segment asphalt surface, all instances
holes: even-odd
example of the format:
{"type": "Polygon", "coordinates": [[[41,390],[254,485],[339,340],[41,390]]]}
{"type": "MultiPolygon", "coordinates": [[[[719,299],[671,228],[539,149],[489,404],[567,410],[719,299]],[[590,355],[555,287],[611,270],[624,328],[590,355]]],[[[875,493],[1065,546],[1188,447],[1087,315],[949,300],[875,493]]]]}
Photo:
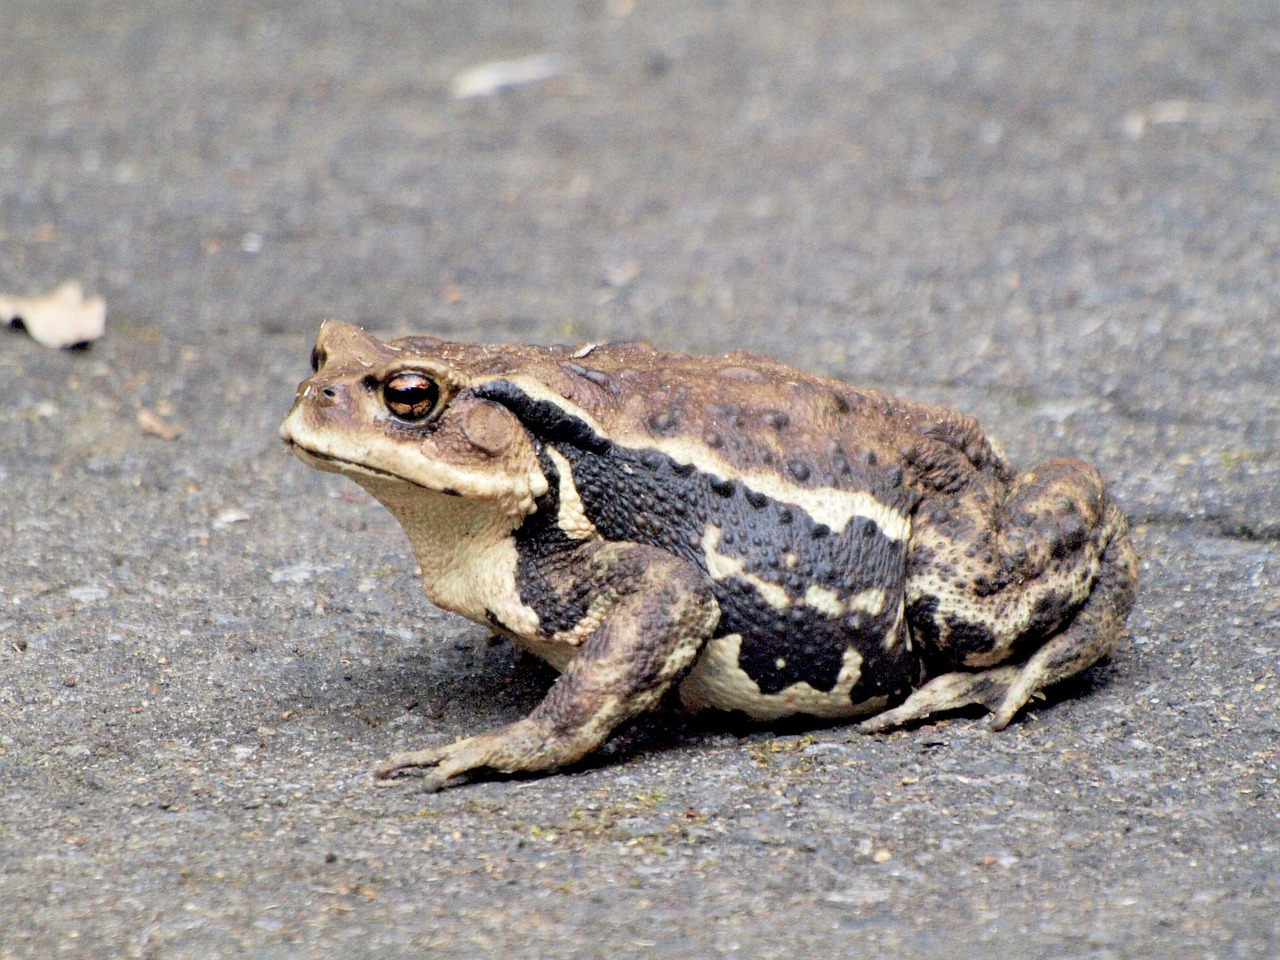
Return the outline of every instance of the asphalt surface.
{"type": "Polygon", "coordinates": [[[309,3],[0,1],[0,293],[33,294],[74,278],[108,300],[107,336],[85,352],[46,351],[19,331],[0,334],[0,957],[809,957],[1254,958],[1280,955],[1280,390],[1280,8],[1270,2],[679,3],[673,0],[309,3]],[[753,349],[849,381],[956,406],[979,416],[1020,464],[1070,454],[1097,462],[1132,519],[1145,577],[1125,650],[997,736],[971,714],[873,739],[845,727],[767,732],[664,717],[641,723],[587,767],[544,779],[480,782],[436,794],[373,787],[368,772],[383,757],[517,718],[535,705],[549,673],[424,602],[400,529],[353,485],[290,461],[275,435],[323,317],[461,338],[567,341],[644,336],[669,349],[753,349]],[[480,63],[531,56],[552,76],[494,96],[456,99],[452,81],[480,63]],[[170,441],[141,430],[140,410],[183,432],[170,441]]]}

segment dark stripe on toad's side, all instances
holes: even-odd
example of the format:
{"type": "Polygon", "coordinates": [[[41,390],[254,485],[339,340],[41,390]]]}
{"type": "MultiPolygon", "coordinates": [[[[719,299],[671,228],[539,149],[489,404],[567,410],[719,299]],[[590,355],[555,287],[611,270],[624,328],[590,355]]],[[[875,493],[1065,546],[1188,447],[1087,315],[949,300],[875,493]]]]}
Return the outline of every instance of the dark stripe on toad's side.
{"type": "Polygon", "coordinates": [[[536,509],[513,534],[517,555],[517,587],[521,600],[538,615],[540,628],[548,635],[571,629],[585,616],[591,598],[581,589],[572,590],[579,549],[583,542],[568,537],[559,525],[559,472],[543,446],[538,444],[539,462],[548,483],[548,492],[536,500],[536,509]]]}
{"type": "Polygon", "coordinates": [[[605,452],[611,444],[608,440],[599,436],[583,421],[566,413],[563,409],[548,401],[533,399],[511,381],[493,380],[473,390],[475,396],[506,406],[536,437],[556,445],[567,444],[597,453],[605,452]]]}
{"type": "MultiPolygon", "coordinates": [[[[740,665],[765,694],[776,693],[800,681],[824,692],[835,687],[846,650],[852,645],[863,658],[861,677],[850,696],[853,701],[904,693],[917,677],[916,660],[901,637],[886,645],[885,636],[895,628],[904,575],[905,542],[885,537],[873,520],[857,516],[838,534],[797,507],[777,502],[735,480],[698,470],[655,449],[633,449],[617,446],[550,402],[533,400],[508,381],[497,381],[476,392],[509,407],[535,437],[556,447],[569,463],[587,517],[607,541],[651,544],[686,560],[708,574],[702,540],[709,524],[721,529],[717,552],[743,562],[745,571],[783,588],[791,603],[784,611],[773,608],[746,579],[730,575],[712,583],[722,613],[717,635],[741,634],[740,665]],[[879,615],[857,611],[835,618],[803,602],[807,590],[814,584],[828,589],[844,602],[867,590],[884,590],[887,600],[879,615]]],[[[546,575],[534,569],[572,544],[555,523],[558,506],[558,473],[545,452],[540,458],[552,489],[517,534],[522,598],[536,610],[549,631],[573,625],[585,609],[545,585],[546,575]]],[[[867,489],[895,510],[908,508],[910,495],[895,478],[871,470],[861,476],[842,469],[840,478],[830,477],[841,489],[867,489]]]]}

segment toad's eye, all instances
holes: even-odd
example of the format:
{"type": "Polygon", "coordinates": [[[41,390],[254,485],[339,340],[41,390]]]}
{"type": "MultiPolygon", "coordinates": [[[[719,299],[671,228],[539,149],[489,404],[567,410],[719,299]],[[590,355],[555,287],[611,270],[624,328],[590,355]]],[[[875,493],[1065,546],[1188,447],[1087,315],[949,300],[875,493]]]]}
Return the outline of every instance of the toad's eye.
{"type": "Polygon", "coordinates": [[[398,419],[409,422],[418,422],[427,418],[436,410],[440,397],[439,386],[435,381],[418,372],[406,371],[391,376],[382,386],[383,398],[389,411],[398,419]]]}
{"type": "Polygon", "coordinates": [[[318,372],[320,368],[325,362],[325,356],[317,345],[312,351],[310,357],[311,368],[313,373],[318,372]]]}

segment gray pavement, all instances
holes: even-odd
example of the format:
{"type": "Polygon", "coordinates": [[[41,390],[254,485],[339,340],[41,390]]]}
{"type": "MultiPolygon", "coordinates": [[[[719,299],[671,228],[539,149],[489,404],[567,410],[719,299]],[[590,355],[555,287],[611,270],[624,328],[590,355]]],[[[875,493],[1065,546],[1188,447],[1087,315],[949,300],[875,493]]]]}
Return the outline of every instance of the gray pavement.
{"type": "Polygon", "coordinates": [[[1280,389],[1280,8],[1270,2],[745,3],[605,0],[337,3],[0,0],[0,293],[33,294],[74,278],[108,299],[108,335],[86,352],[49,352],[18,332],[0,333],[0,957],[809,957],[1256,958],[1280,955],[1280,389]],[[1124,652],[999,736],[970,715],[874,739],[843,727],[769,732],[662,717],[639,725],[587,768],[539,780],[476,783],[436,795],[372,787],[368,770],[385,755],[519,717],[536,702],[549,674],[422,599],[399,528],[352,485],[289,461],[275,437],[321,320],[332,315],[390,332],[547,341],[645,336],[669,348],[757,350],[817,371],[976,413],[1020,463],[1070,454],[1097,461],[1133,520],[1145,578],[1124,652]],[[533,55],[556,56],[559,75],[488,98],[454,99],[450,80],[476,64],[533,55]],[[138,428],[141,409],[184,431],[168,441],[138,428]]]}

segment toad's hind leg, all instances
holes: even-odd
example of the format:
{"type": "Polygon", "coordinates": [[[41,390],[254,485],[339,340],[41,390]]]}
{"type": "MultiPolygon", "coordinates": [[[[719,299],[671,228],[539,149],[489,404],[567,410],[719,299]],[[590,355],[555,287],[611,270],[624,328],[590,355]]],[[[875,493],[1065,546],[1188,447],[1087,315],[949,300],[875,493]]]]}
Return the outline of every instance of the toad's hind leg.
{"type": "Polygon", "coordinates": [[[1125,621],[1135,599],[1139,575],[1138,558],[1127,533],[1127,522],[1117,506],[1113,503],[1108,506],[1112,524],[1116,531],[1104,549],[1098,574],[1088,598],[1065,629],[1048,639],[1026,662],[992,714],[991,725],[994,730],[1003,729],[1036,692],[1078,673],[1112,653],[1119,644],[1125,621]]]}
{"type": "Polygon", "coordinates": [[[1077,461],[1053,461],[1016,480],[1003,504],[982,497],[960,498],[959,510],[937,511],[921,525],[919,540],[924,557],[908,584],[910,628],[933,663],[954,669],[931,680],[900,706],[866,721],[863,731],[882,730],[942,711],[980,703],[992,710],[991,727],[1002,730],[1037,691],[1076,674],[1111,653],[1117,646],[1138,585],[1138,564],[1122,511],[1107,495],[1095,469],[1077,461]],[[1022,665],[1009,662],[1032,651],[1022,665]]]}

